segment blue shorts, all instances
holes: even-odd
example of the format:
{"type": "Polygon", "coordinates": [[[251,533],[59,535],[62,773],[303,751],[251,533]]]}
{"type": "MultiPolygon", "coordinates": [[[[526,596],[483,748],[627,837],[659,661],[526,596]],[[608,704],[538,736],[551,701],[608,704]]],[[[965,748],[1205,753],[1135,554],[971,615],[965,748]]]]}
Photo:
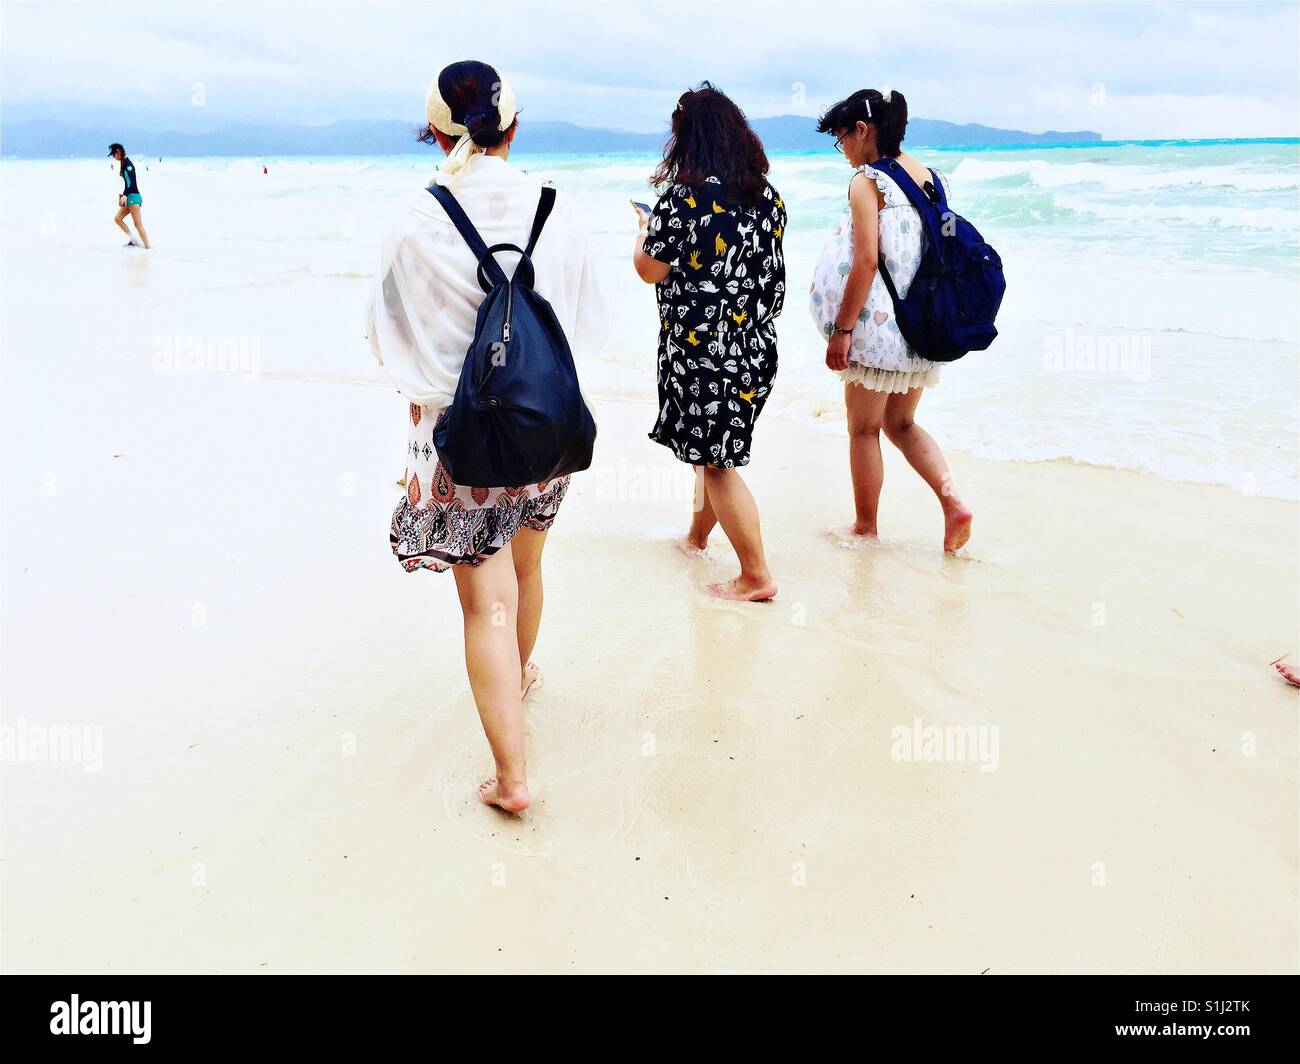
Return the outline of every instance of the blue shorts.
{"type": "Polygon", "coordinates": [[[126,194],[126,201],[127,205],[135,205],[137,206],[142,205],[142,196],[138,193],[126,194]]]}

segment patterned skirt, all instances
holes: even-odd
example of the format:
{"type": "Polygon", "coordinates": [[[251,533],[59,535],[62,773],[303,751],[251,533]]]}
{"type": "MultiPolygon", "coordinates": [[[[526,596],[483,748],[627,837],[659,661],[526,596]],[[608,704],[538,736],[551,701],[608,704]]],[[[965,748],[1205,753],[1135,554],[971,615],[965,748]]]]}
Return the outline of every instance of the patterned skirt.
{"type": "Polygon", "coordinates": [[[690,465],[726,468],[743,467],[749,463],[754,428],[771,391],[777,368],[777,349],[774,325],[766,325],[741,332],[725,353],[714,353],[712,345],[695,350],[677,347],[666,333],[661,333],[658,363],[659,414],[648,438],[670,449],[678,460],[690,465]]]}
{"type": "Polygon", "coordinates": [[[569,485],[569,477],[522,487],[484,488],[455,485],[438,459],[431,436],[439,409],[411,404],[406,473],[406,494],[395,509],[390,530],[390,542],[393,553],[408,573],[423,568],[442,572],[457,564],[478,565],[504,547],[522,527],[544,532],[552,525],[569,485]]]}

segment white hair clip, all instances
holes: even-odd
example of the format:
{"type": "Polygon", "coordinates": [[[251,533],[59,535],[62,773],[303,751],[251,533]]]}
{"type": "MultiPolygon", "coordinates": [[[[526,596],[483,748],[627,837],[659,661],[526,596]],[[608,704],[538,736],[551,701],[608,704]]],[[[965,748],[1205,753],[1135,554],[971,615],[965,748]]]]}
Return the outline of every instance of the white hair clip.
{"type": "Polygon", "coordinates": [[[888,103],[892,103],[892,88],[886,87],[881,90],[881,94],[883,102],[888,103]]]}

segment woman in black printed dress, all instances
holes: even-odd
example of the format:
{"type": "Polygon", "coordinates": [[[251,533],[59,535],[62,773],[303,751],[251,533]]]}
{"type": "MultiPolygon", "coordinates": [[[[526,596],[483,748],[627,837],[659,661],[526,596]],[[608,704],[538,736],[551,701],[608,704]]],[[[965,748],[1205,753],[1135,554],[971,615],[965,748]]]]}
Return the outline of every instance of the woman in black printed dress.
{"type": "Polygon", "coordinates": [[[707,82],[680,97],[663,161],[651,180],[657,186],[669,186],[648,216],[643,211],[633,262],[642,280],[655,284],[661,323],[658,350],[658,417],[649,437],[672,450],[676,458],[697,468],[696,506],[690,530],[678,546],[691,556],[705,553],[712,528],[720,522],[739,559],[742,571],[736,579],[709,587],[720,596],[757,602],[773,598],[777,589],[765,559],[756,504],[737,469],[749,462],[753,429],[770,392],[777,366],[775,320],[783,305],[785,274],[781,242],[787,216],[781,198],[767,180],[768,161],[761,144],[736,104],[707,82]]]}

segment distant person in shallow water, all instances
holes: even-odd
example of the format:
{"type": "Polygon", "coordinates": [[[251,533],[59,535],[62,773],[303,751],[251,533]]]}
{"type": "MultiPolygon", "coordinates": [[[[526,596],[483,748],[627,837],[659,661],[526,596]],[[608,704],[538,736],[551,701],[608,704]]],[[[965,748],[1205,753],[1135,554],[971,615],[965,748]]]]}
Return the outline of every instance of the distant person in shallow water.
{"type": "Polygon", "coordinates": [[[690,529],[678,546],[689,555],[703,555],[713,527],[720,522],[740,561],[740,576],[709,588],[712,593],[731,600],[766,601],[778,591],[765,557],[757,506],[738,470],[749,462],[754,427],[770,393],[777,366],[775,321],[782,308],[786,276],[781,242],[787,214],[778,192],[767,182],[768,161],[762,145],[738,106],[707,82],[682,95],[674,112],[665,156],[651,182],[668,186],[649,215],[638,207],[640,226],[633,257],[637,274],[655,286],[661,325],[658,346],[658,417],[649,437],[696,470],[696,506],[690,529]]]}
{"type": "Polygon", "coordinates": [[[109,149],[108,155],[118,161],[120,174],[123,180],[123,190],[119,197],[119,210],[115,219],[117,225],[128,237],[128,246],[141,246],[147,249],[151,247],[141,218],[142,200],[138,185],[135,167],[125,152],[123,145],[114,142],[109,149]],[[138,234],[138,239],[133,235],[125,222],[129,214],[138,234]]]}
{"type": "Polygon", "coordinates": [[[954,552],[970,538],[972,515],[957,495],[955,483],[936,441],[913,420],[924,388],[939,383],[939,366],[917,355],[898,330],[891,298],[878,269],[882,255],[900,296],[905,296],[920,263],[926,238],[919,214],[890,176],[871,167],[881,156],[896,159],[922,190],[934,180],[929,170],[901,148],[907,124],[907,105],[902,93],[860,90],[831,107],[819,120],[818,131],[835,137],[835,145],[855,171],[850,183],[844,217],[829,239],[815,272],[811,296],[811,313],[827,342],[825,362],[844,382],[850,444],[850,463],[856,518],[852,526],[832,534],[842,541],[877,539],[877,511],[884,473],[879,437],[881,429],[938,496],[945,518],[944,550],[954,552]]]}

